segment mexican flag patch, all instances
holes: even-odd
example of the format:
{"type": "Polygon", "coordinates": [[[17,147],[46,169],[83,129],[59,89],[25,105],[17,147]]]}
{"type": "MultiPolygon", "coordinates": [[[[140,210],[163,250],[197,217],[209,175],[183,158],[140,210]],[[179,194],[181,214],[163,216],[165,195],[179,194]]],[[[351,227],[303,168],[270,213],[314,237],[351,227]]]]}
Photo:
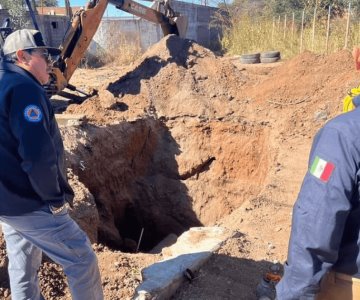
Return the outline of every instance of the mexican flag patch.
{"type": "Polygon", "coordinates": [[[316,156],[312,164],[310,169],[310,173],[324,182],[327,182],[330,178],[334,169],[335,169],[335,165],[333,163],[325,161],[318,156],[316,156]]]}

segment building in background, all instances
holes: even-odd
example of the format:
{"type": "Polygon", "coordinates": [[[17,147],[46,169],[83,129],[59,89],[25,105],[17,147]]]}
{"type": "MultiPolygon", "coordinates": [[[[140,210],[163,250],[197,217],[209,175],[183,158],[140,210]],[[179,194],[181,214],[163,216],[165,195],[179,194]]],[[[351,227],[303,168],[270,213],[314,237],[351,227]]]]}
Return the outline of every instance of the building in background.
{"type": "MultiPolygon", "coordinates": [[[[94,37],[92,45],[88,48],[94,55],[100,48],[102,54],[105,51],[113,51],[117,43],[130,43],[135,44],[143,51],[153,44],[159,41],[164,36],[159,25],[137,17],[119,17],[113,18],[104,16],[94,37]]],[[[193,40],[207,48],[214,50],[218,50],[220,46],[221,28],[213,26],[212,21],[218,11],[217,8],[185,2],[172,0],[171,4],[172,8],[177,12],[188,17],[189,23],[186,37],[193,40]]],[[[36,20],[47,44],[57,47],[62,43],[65,34],[70,24],[71,19],[67,16],[65,7],[37,7],[36,12],[36,20]]],[[[9,15],[6,9],[0,9],[0,24],[9,15]]],[[[72,7],[73,13],[82,7],[72,7]]],[[[30,25],[32,24],[30,16],[28,16],[30,25]]]]}

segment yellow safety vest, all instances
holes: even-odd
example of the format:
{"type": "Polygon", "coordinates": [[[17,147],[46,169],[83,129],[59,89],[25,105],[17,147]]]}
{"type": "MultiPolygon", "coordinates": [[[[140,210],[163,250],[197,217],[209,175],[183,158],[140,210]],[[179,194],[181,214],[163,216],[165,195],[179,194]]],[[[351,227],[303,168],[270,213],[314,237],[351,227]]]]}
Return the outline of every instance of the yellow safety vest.
{"type": "Polygon", "coordinates": [[[348,112],[356,108],[356,107],[353,102],[353,98],[356,96],[360,95],[360,84],[358,87],[352,88],[349,92],[348,90],[348,94],[343,100],[343,113],[348,112]]]}

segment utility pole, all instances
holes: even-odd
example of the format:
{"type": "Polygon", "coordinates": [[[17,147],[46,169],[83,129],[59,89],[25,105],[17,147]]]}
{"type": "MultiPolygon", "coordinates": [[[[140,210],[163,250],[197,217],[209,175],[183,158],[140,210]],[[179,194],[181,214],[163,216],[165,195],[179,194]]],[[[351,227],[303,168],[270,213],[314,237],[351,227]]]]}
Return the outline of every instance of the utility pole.
{"type": "Polygon", "coordinates": [[[25,0],[26,3],[28,7],[29,11],[29,13],[33,22],[34,26],[36,30],[40,30],[39,29],[35,16],[34,12],[29,1],[30,0],[25,0]]]}
{"type": "Polygon", "coordinates": [[[72,17],[72,10],[70,4],[70,0],[65,0],[66,14],[70,19],[71,21],[72,17]]]}

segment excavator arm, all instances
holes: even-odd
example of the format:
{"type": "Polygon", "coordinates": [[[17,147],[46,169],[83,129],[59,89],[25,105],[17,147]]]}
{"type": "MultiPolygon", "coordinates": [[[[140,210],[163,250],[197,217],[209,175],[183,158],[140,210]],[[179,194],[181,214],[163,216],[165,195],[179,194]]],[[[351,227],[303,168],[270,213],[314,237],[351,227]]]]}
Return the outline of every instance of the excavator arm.
{"type": "Polygon", "coordinates": [[[167,0],[160,2],[157,9],[153,9],[130,0],[91,0],[85,8],[78,11],[74,14],[71,25],[64,38],[62,45],[60,46],[61,52],[60,57],[54,65],[52,71],[52,79],[47,88],[49,94],[53,95],[58,93],[67,87],[74,88],[68,83],[79,64],[85,53],[98,28],[106,8],[109,3],[114,4],[117,8],[139,17],[161,25],[164,35],[173,34],[184,36],[187,28],[187,17],[178,15],[171,9],[167,0]],[[164,12],[160,11],[162,6],[164,12]]]}
{"type": "Polygon", "coordinates": [[[74,14],[71,25],[64,38],[63,42],[60,47],[61,51],[60,57],[53,67],[52,82],[50,83],[51,89],[51,93],[55,94],[67,87],[69,81],[78,66],[86,51],[92,39],[96,32],[108,4],[108,0],[100,0],[98,1],[90,1],[85,8],[78,11],[74,14]]]}
{"type": "Polygon", "coordinates": [[[184,37],[186,33],[187,27],[187,18],[176,13],[173,10],[170,6],[168,0],[163,1],[158,3],[158,5],[163,5],[164,13],[161,12],[159,8],[156,10],[147,7],[131,0],[109,0],[115,7],[126,12],[160,25],[164,34],[164,36],[170,34],[175,34],[184,37]]]}

